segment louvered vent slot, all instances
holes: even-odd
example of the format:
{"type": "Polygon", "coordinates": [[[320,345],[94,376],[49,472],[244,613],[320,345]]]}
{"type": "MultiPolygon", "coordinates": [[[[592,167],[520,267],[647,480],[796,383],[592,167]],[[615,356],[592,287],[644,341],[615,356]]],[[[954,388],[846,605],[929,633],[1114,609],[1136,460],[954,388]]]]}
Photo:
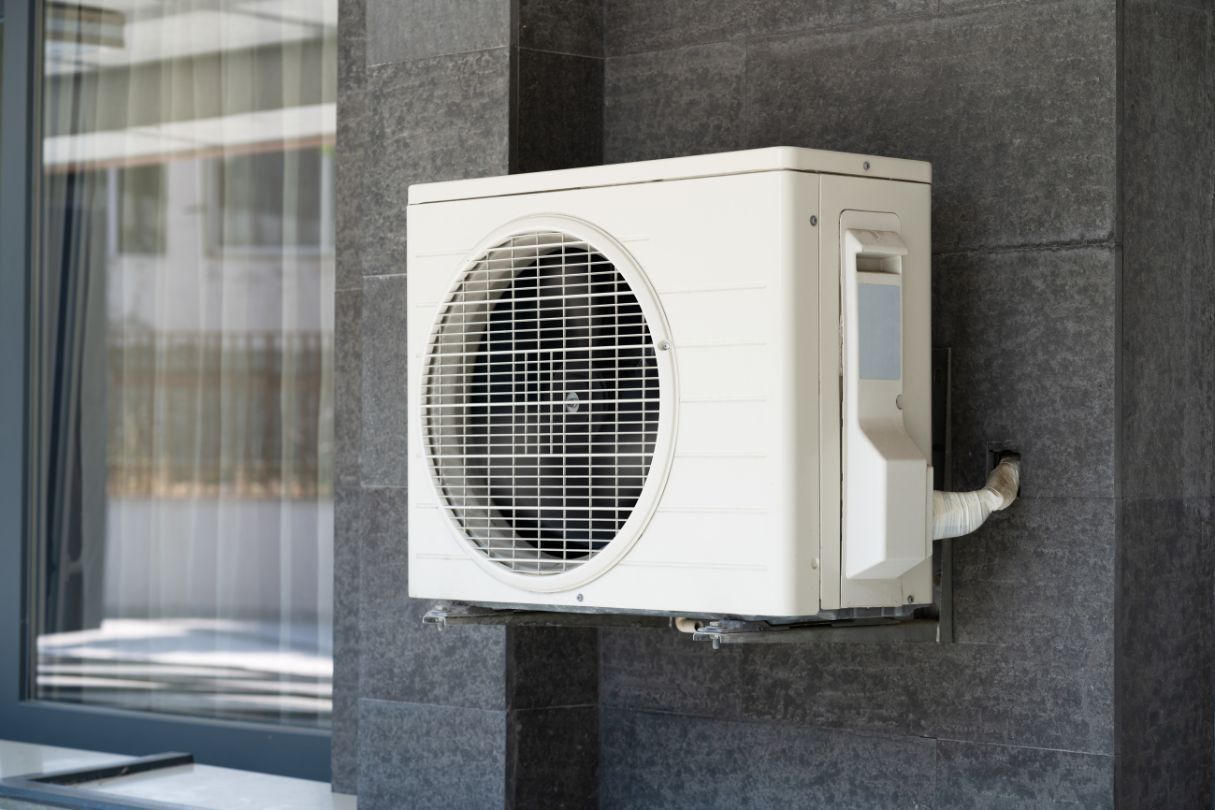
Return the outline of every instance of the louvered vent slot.
{"type": "Polygon", "coordinates": [[[659,379],[654,344],[641,307],[629,284],[613,264],[589,244],[560,232],[519,235],[492,249],[472,265],[441,310],[423,381],[424,430],[440,494],[467,538],[489,558],[514,571],[534,575],[558,574],[586,563],[616,537],[635,508],[650,470],[659,424],[659,379]]]}

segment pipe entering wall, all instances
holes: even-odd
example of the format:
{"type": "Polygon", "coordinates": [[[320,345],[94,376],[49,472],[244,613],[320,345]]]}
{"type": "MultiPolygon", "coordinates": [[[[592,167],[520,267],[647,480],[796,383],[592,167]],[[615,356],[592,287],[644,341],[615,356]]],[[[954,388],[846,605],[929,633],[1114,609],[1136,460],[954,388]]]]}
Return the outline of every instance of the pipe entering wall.
{"type": "Polygon", "coordinates": [[[987,519],[992,512],[1005,509],[1015,501],[1019,488],[1020,479],[1019,456],[1010,454],[1002,458],[990,474],[983,489],[970,492],[949,492],[933,491],[933,540],[946,539],[966,535],[978,529],[987,519]]]}

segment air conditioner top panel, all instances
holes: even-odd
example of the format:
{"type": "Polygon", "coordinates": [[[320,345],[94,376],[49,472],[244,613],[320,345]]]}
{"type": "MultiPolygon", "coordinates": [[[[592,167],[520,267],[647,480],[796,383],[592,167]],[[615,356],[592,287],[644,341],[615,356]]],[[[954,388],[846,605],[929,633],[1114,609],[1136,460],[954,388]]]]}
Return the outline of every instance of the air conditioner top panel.
{"type": "Polygon", "coordinates": [[[931,182],[931,164],[927,162],[793,147],[773,147],[760,149],[533,173],[412,185],[409,189],[409,205],[597,187],[676,180],[782,170],[889,179],[927,184],[931,182]]]}

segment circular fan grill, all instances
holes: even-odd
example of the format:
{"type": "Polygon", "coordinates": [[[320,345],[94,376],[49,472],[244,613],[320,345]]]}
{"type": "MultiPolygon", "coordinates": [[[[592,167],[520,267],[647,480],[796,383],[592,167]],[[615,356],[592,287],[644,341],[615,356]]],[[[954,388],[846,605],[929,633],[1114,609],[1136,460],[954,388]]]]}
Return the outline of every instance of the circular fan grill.
{"type": "Polygon", "coordinates": [[[472,264],[442,309],[423,380],[424,426],[439,491],[465,536],[486,556],[517,573],[547,575],[563,573],[590,560],[618,535],[638,502],[651,467],[659,424],[659,375],[653,340],[637,297],[617,268],[591,245],[564,233],[544,232],[519,235],[493,248],[472,264]]]}

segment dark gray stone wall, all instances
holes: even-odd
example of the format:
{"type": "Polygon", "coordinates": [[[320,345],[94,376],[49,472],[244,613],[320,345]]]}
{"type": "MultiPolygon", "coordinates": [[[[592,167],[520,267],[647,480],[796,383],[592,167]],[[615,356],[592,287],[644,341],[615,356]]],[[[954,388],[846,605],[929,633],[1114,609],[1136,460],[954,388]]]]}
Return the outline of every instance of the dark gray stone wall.
{"type": "Polygon", "coordinates": [[[1211,806],[1215,433],[1215,140],[1214,8],[1205,0],[526,0],[341,0],[338,157],[337,468],[334,784],[368,807],[1003,807],[1207,807],[1211,806]],[[953,549],[956,644],[851,644],[710,650],[669,632],[470,629],[428,634],[417,624],[424,607],[405,597],[404,193],[411,182],[710,152],[781,144],[929,159],[934,164],[934,345],[952,348],[952,486],[979,486],[993,446],[1023,451],[1023,499],[953,549]]]}
{"type": "Polygon", "coordinates": [[[497,2],[470,3],[459,25],[452,25],[443,3],[413,3],[408,25],[390,1],[342,0],[339,6],[339,122],[336,174],[337,217],[336,358],[335,676],[333,751],[334,788],[364,794],[363,806],[386,807],[467,800],[494,801],[504,795],[510,702],[506,686],[507,633],[501,629],[475,629],[461,638],[424,631],[419,619],[426,606],[407,599],[406,413],[401,406],[406,368],[405,213],[409,183],[508,172],[512,54],[509,16],[497,2]],[[449,780],[442,766],[455,761],[477,771],[478,780],[449,780]]]}
{"type": "Polygon", "coordinates": [[[956,645],[861,644],[707,650],[657,631],[603,631],[601,652],[602,798],[604,807],[1111,807],[1114,794],[1115,407],[1117,291],[1118,10],[1113,0],[1054,2],[688,2],[684,0],[606,0],[605,157],[610,162],[775,145],[791,145],[922,158],[934,163],[934,345],[952,348],[952,480],[956,489],[980,485],[991,446],[1012,446],[1024,452],[1022,501],[976,534],[954,543],[956,645]]]}
{"type": "Polygon", "coordinates": [[[339,7],[339,121],[337,155],[336,427],[334,790],[360,794],[360,808],[589,806],[596,803],[599,740],[597,633],[593,630],[466,628],[444,634],[420,624],[428,603],[407,598],[407,530],[406,315],[405,222],[408,186],[413,183],[596,163],[602,160],[602,9],[598,3],[545,0],[408,0],[341,0],[339,7]]]}
{"type": "Polygon", "coordinates": [[[1120,523],[1116,690],[1117,796],[1125,807],[1211,807],[1215,661],[1212,590],[1215,579],[1215,530],[1212,525],[1215,468],[1215,16],[1212,3],[1127,0],[1124,4],[1122,139],[1122,331],[1120,466],[1124,498],[1120,523]]]}

